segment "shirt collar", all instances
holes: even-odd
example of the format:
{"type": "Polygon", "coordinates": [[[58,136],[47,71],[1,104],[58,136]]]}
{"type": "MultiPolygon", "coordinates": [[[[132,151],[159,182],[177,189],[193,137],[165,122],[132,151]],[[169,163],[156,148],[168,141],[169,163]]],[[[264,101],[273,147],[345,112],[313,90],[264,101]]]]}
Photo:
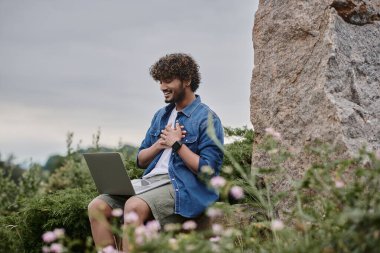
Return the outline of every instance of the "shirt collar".
{"type": "MultiPolygon", "coordinates": [[[[192,116],[191,115],[197,107],[201,102],[201,99],[199,95],[195,95],[196,97],[196,99],[194,100],[182,110],[182,113],[188,117],[192,116]]],[[[166,112],[170,112],[174,109],[175,105],[173,102],[165,107],[166,112]]]]}
{"type": "Polygon", "coordinates": [[[182,113],[186,115],[188,117],[192,116],[191,115],[197,107],[201,102],[201,99],[199,95],[195,95],[196,97],[196,99],[191,102],[193,103],[191,103],[182,110],[182,113]]]}

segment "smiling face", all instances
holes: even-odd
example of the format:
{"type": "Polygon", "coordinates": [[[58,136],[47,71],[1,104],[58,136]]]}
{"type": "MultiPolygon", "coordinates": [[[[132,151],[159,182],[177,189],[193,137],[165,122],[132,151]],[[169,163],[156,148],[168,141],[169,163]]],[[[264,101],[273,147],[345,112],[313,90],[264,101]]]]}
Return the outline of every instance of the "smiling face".
{"type": "Polygon", "coordinates": [[[176,103],[176,104],[180,103],[185,99],[186,95],[186,88],[183,82],[176,78],[172,79],[174,80],[162,80],[160,83],[160,88],[164,95],[165,101],[167,103],[176,103]]]}

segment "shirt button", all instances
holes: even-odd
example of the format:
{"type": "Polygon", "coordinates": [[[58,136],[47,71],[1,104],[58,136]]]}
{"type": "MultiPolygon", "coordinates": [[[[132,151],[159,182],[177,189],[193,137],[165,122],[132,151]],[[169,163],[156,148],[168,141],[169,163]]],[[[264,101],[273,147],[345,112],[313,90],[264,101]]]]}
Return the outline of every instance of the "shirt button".
{"type": "Polygon", "coordinates": [[[172,178],[173,181],[176,179],[172,178]]]}
{"type": "Polygon", "coordinates": [[[179,189],[176,189],[176,191],[179,191],[179,189]]]}

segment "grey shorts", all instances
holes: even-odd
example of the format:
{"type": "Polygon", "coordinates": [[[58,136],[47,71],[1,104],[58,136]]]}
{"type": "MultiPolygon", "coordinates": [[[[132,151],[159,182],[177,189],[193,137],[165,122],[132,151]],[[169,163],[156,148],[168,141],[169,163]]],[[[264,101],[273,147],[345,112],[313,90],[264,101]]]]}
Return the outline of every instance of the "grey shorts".
{"type": "MultiPolygon", "coordinates": [[[[175,197],[175,193],[172,185],[169,181],[169,183],[140,194],[134,196],[143,200],[147,203],[150,208],[155,219],[159,221],[162,226],[169,223],[181,223],[186,221],[186,218],[174,213],[175,197]]],[[[96,197],[104,201],[113,209],[119,208],[124,209],[125,202],[132,196],[123,196],[115,195],[103,194],[96,197]]],[[[160,179],[167,179],[169,175],[160,175],[154,176],[160,179]]]]}

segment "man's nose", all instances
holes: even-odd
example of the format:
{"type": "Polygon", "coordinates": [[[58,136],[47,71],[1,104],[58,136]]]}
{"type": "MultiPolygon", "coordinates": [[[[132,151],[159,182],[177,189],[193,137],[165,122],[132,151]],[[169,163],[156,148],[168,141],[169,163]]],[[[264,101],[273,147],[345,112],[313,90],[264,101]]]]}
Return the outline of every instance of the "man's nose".
{"type": "Polygon", "coordinates": [[[161,90],[165,90],[167,88],[165,83],[163,82],[160,83],[160,88],[161,90]]]}

